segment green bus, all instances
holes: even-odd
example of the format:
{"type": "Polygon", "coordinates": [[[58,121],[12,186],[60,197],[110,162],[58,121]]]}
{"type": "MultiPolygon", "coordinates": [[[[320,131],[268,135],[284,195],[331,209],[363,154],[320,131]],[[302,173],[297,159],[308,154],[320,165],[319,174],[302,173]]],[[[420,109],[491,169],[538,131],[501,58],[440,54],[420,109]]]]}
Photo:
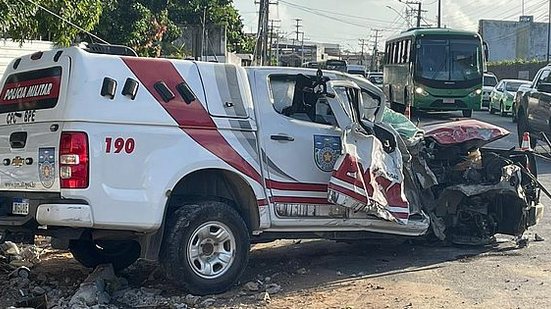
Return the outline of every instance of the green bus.
{"type": "Polygon", "coordinates": [[[403,112],[407,104],[414,110],[439,111],[450,111],[461,110],[464,117],[472,117],[472,110],[481,110],[482,98],[483,73],[485,67],[486,49],[480,36],[474,32],[462,31],[443,28],[416,28],[404,32],[397,36],[389,38],[386,43],[384,65],[384,83],[383,88],[392,109],[396,111],[403,112]]]}

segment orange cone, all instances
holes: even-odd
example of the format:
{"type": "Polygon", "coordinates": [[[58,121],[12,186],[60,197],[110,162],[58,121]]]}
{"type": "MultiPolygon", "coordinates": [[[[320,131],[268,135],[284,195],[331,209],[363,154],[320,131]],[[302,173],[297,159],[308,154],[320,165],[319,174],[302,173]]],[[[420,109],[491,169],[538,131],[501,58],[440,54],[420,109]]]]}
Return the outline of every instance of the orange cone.
{"type": "Polygon", "coordinates": [[[410,104],[406,104],[404,114],[408,119],[411,119],[411,111],[410,104]]]}
{"type": "Polygon", "coordinates": [[[529,132],[524,132],[523,135],[521,147],[520,151],[532,151],[530,143],[530,136],[529,132]]]}

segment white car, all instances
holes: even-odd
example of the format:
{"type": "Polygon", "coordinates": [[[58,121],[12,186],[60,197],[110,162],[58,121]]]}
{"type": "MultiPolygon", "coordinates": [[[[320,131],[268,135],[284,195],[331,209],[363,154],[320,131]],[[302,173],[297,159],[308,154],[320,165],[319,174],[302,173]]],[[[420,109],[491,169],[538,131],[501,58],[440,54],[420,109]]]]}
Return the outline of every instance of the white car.
{"type": "Polygon", "coordinates": [[[483,77],[482,102],[482,107],[489,107],[491,98],[492,91],[497,84],[498,83],[498,79],[497,78],[494,74],[490,73],[484,73],[483,77]]]}

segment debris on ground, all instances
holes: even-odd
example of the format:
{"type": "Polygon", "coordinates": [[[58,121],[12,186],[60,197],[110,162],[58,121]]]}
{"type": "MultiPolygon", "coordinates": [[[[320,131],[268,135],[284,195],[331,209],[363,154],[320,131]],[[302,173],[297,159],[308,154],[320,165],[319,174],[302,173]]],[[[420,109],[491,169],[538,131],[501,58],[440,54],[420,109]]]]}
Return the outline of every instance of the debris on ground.
{"type": "Polygon", "coordinates": [[[544,238],[539,235],[540,234],[535,233],[534,237],[536,242],[540,242],[545,240],[544,238]]]}

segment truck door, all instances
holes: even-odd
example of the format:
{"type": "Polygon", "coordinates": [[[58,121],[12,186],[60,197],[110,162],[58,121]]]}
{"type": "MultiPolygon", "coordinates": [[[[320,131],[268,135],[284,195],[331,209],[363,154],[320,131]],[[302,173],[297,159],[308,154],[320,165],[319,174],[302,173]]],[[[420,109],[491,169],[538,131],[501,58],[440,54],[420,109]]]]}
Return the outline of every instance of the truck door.
{"type": "Polygon", "coordinates": [[[545,68],[540,74],[532,88],[529,93],[528,98],[528,102],[527,114],[531,128],[535,131],[547,131],[549,127],[548,123],[549,117],[549,102],[546,103],[546,100],[541,97],[545,94],[540,91],[542,87],[540,86],[550,79],[550,74],[551,70],[545,68]]]}
{"type": "Polygon", "coordinates": [[[544,132],[549,133],[551,128],[551,74],[551,70],[545,70],[540,77],[538,81],[537,90],[539,94],[538,106],[537,111],[538,118],[537,125],[537,129],[544,132]]]}
{"type": "Polygon", "coordinates": [[[269,191],[270,201],[275,210],[276,220],[300,217],[325,217],[321,212],[329,212],[330,204],[327,200],[327,187],[334,164],[341,152],[341,131],[327,101],[309,90],[304,90],[312,84],[306,76],[298,74],[268,74],[266,78],[262,76],[255,78],[256,104],[260,127],[259,131],[262,150],[262,158],[265,174],[266,186],[269,191]]]}

